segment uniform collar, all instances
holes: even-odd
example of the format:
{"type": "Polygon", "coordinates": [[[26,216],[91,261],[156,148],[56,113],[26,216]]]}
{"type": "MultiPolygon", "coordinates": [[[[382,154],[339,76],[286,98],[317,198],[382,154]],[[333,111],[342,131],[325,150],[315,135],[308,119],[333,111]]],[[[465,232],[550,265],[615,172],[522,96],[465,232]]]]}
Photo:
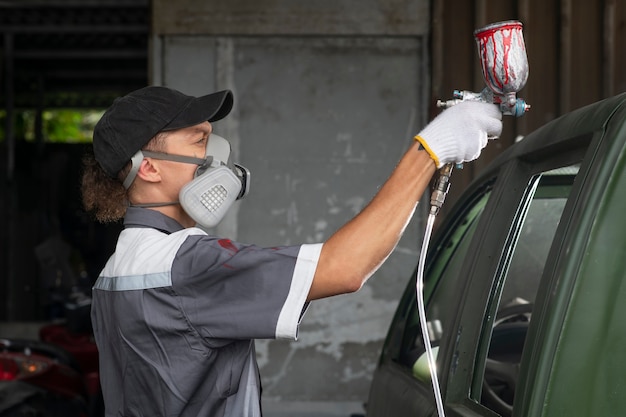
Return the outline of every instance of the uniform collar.
{"type": "Polygon", "coordinates": [[[161,231],[165,233],[169,234],[185,229],[182,225],[172,218],[161,213],[155,210],[137,207],[128,207],[124,219],[124,228],[131,228],[137,227],[142,228],[153,228],[161,231]]]}

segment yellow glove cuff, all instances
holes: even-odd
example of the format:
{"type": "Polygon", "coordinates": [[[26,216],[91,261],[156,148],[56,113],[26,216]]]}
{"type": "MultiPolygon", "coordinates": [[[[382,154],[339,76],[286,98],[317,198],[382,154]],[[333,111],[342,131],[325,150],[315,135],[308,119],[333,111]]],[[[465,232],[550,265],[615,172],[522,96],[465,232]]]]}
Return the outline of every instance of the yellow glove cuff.
{"type": "Polygon", "coordinates": [[[414,140],[418,141],[427,152],[434,161],[436,166],[439,167],[440,165],[439,159],[432,149],[430,148],[428,144],[421,136],[417,135],[414,138],[414,140]]]}

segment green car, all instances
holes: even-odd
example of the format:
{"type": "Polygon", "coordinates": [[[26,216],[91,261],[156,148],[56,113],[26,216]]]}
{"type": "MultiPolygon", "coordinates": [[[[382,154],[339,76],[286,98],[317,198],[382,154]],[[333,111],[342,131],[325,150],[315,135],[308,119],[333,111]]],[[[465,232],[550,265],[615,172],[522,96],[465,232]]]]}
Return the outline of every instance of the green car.
{"type": "MultiPolygon", "coordinates": [[[[626,416],[626,93],[574,111],[543,126],[499,155],[464,192],[431,241],[426,263],[424,293],[430,341],[437,354],[437,369],[446,416],[626,416]]],[[[425,352],[416,305],[415,275],[409,281],[389,330],[374,376],[366,409],[368,417],[438,416],[428,366],[423,366],[425,352]]]]}

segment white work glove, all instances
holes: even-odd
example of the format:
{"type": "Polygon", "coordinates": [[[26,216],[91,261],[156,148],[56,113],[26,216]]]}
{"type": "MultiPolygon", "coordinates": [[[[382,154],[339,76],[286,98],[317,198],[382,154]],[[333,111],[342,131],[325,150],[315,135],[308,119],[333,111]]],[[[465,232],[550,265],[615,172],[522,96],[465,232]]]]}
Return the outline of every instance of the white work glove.
{"type": "Polygon", "coordinates": [[[487,145],[488,139],[498,137],[502,130],[502,114],[497,105],[478,101],[463,101],[445,110],[434,119],[416,136],[415,140],[419,141],[435,162],[436,166],[440,168],[449,163],[461,163],[471,161],[479,157],[482,149],[487,145]]]}

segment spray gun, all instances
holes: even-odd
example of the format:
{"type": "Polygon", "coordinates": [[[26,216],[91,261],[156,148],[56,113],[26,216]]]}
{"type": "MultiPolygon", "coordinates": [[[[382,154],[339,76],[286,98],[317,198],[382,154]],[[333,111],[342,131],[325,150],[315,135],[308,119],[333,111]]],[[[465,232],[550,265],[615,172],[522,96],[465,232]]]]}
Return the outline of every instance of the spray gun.
{"type": "Polygon", "coordinates": [[[524,100],[516,97],[516,93],[525,86],[528,76],[528,65],[525,46],[522,31],[522,23],[517,21],[506,21],[488,25],[473,32],[477,44],[482,71],[486,86],[480,93],[455,90],[453,94],[454,100],[438,101],[437,106],[445,108],[465,100],[481,101],[498,104],[502,113],[506,115],[521,116],[530,109],[530,105],[526,104],[524,100]]]}
{"type": "MultiPolygon", "coordinates": [[[[479,93],[468,91],[454,91],[452,100],[436,102],[438,107],[447,108],[465,100],[480,101],[497,104],[503,114],[520,117],[531,107],[515,95],[525,86],[528,76],[528,65],[525,46],[522,33],[522,23],[517,21],[504,21],[486,26],[473,32],[476,40],[484,78],[487,86],[479,93]]],[[[436,368],[436,362],[431,345],[426,318],[423,295],[423,278],[427,249],[435,218],[444,203],[450,184],[450,177],[455,164],[446,164],[440,170],[431,197],[431,207],[419,259],[416,282],[417,300],[422,335],[424,344],[439,417],[445,416],[436,368]]]]}
{"type": "MultiPolygon", "coordinates": [[[[473,32],[477,45],[483,76],[487,86],[480,92],[454,90],[452,100],[443,101],[438,99],[437,106],[441,108],[448,108],[462,101],[480,101],[497,104],[504,115],[520,117],[530,109],[530,105],[515,95],[525,86],[528,76],[528,64],[525,45],[522,32],[522,23],[518,21],[505,21],[488,25],[473,32]]],[[[453,168],[453,164],[449,164],[441,168],[431,196],[431,213],[438,214],[447,194],[449,187],[449,181],[453,168]]]]}

